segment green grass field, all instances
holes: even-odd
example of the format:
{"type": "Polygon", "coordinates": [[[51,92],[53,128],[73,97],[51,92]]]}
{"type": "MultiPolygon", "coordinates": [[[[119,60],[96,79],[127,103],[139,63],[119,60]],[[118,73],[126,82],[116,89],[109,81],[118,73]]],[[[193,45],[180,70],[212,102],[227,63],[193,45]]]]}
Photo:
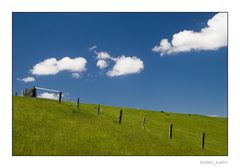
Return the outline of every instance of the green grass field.
{"type": "Polygon", "coordinates": [[[218,118],[187,114],[180,114],[168,112],[160,112],[123,108],[122,124],[118,124],[118,114],[121,108],[117,107],[101,106],[100,116],[97,115],[97,105],[91,104],[80,104],[80,110],[77,109],[76,103],[64,102],[60,105],[58,101],[32,98],[28,97],[19,97],[13,96],[13,155],[160,155],[169,156],[174,155],[176,156],[181,155],[185,156],[190,155],[227,155],[228,148],[227,147],[228,134],[227,129],[227,118],[218,118]],[[205,149],[201,150],[201,140],[203,130],[205,133],[205,149]],[[169,125],[173,123],[173,136],[171,140],[169,137],[169,125]],[[145,129],[142,128],[142,122],[144,116],[146,118],[145,129]]]}

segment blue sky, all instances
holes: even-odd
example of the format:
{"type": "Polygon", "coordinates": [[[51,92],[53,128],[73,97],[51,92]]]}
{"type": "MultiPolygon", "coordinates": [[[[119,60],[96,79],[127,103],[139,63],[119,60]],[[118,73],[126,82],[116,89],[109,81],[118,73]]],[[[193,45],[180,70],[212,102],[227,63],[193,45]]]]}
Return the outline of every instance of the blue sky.
{"type": "Polygon", "coordinates": [[[225,16],[214,13],[13,13],[13,91],[19,92],[27,87],[37,86],[60,90],[64,92],[64,100],[69,101],[75,101],[78,96],[83,103],[93,103],[153,110],[160,110],[183,113],[193,113],[209,115],[227,116],[227,40],[225,16]],[[100,60],[106,64],[100,68],[95,65],[100,60]],[[53,57],[51,67],[44,61],[53,57]],[[105,53],[109,58],[103,57],[105,53]],[[24,81],[28,77],[32,78],[24,81]],[[95,49],[90,50],[91,46],[95,49]]]}

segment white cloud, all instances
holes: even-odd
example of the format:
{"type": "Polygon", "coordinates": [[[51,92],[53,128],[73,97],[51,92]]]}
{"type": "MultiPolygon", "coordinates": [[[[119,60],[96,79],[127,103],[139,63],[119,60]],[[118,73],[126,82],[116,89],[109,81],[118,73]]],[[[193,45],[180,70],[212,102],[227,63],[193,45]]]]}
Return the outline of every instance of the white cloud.
{"type": "Polygon", "coordinates": [[[29,70],[33,73],[31,74],[38,75],[53,75],[58,73],[59,71],[58,67],[57,66],[57,62],[56,58],[51,58],[44,60],[45,61],[39,63],[35,65],[34,65],[33,69],[29,70]]]}
{"type": "Polygon", "coordinates": [[[160,53],[161,56],[168,54],[183,52],[188,52],[194,50],[216,50],[222,47],[227,46],[227,13],[218,13],[212,18],[208,20],[207,24],[208,26],[202,29],[198,32],[195,32],[191,30],[185,30],[177,33],[173,35],[172,40],[173,41],[169,42],[168,39],[162,39],[160,42],[159,46],[155,46],[153,47],[152,51],[160,53]]]}
{"type": "Polygon", "coordinates": [[[97,64],[95,65],[101,69],[106,68],[108,65],[106,61],[104,60],[98,60],[97,64]]]}
{"type": "Polygon", "coordinates": [[[115,64],[111,70],[107,72],[107,75],[111,77],[125,75],[129,74],[140,73],[144,68],[144,66],[143,61],[136,57],[135,56],[131,57],[122,56],[114,59],[115,63],[115,64]]]}
{"type": "Polygon", "coordinates": [[[144,65],[143,61],[135,56],[131,57],[122,55],[123,56],[115,57],[111,56],[108,52],[103,51],[99,52],[95,51],[94,53],[96,54],[98,60],[96,66],[100,68],[101,69],[108,67],[108,61],[112,62],[111,61],[115,63],[111,69],[112,70],[107,71],[106,75],[111,77],[125,75],[137,73],[139,73],[144,69],[144,65]]]}
{"type": "Polygon", "coordinates": [[[74,72],[81,72],[85,70],[86,63],[87,63],[86,59],[81,57],[75,58],[72,59],[68,57],[64,57],[64,58],[58,61],[57,65],[59,69],[59,71],[65,71],[63,70],[74,72]]]}
{"type": "Polygon", "coordinates": [[[58,61],[56,58],[50,58],[43,61],[33,66],[34,67],[30,70],[33,75],[54,75],[62,71],[67,71],[80,73],[86,70],[86,65],[87,61],[85,58],[81,57],[74,58],[72,59],[68,57],[65,57],[58,61]]]}
{"type": "Polygon", "coordinates": [[[59,99],[59,95],[54,93],[51,93],[45,92],[37,96],[39,98],[51,99],[58,100],[59,99]]]}
{"type": "Polygon", "coordinates": [[[22,81],[26,83],[30,82],[34,82],[35,80],[35,78],[33,77],[28,77],[24,78],[21,79],[19,78],[16,79],[22,81]]]}
{"type": "Polygon", "coordinates": [[[111,55],[106,52],[96,52],[95,50],[95,54],[96,54],[98,59],[100,59],[104,60],[112,58],[111,55]]]}
{"type": "Polygon", "coordinates": [[[75,78],[80,78],[80,74],[78,73],[72,73],[72,77],[75,78]]]}
{"type": "Polygon", "coordinates": [[[97,45],[96,47],[95,45],[91,47],[90,46],[89,51],[93,51],[93,50],[97,49],[97,45]]]}

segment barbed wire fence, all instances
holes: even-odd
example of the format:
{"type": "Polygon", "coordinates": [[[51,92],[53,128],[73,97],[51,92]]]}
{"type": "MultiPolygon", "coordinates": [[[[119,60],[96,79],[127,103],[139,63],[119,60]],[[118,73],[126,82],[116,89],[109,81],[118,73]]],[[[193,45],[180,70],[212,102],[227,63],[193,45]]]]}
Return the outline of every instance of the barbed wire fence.
{"type": "MultiPolygon", "coordinates": [[[[29,97],[33,97],[37,98],[38,97],[37,93],[39,89],[39,91],[44,91],[56,93],[58,94],[58,99],[59,103],[61,103],[62,97],[62,93],[61,91],[47,88],[33,86],[33,88],[27,89],[29,88],[24,88],[26,89],[22,91],[22,95],[25,96],[29,97]]],[[[146,124],[146,118],[144,115],[142,122],[140,122],[138,123],[142,126],[142,130],[145,131],[146,127],[152,129],[157,129],[160,127],[155,125],[150,124],[146,124]]],[[[205,133],[203,130],[201,137],[201,149],[204,150],[205,148],[205,133]]],[[[173,140],[173,124],[172,122],[169,126],[168,132],[170,141],[172,138],[173,140]]],[[[121,109],[118,115],[118,123],[121,124],[122,120],[123,110],[121,109]]],[[[98,104],[97,107],[97,113],[99,116],[100,112],[100,104],[98,104]]],[[[134,124],[132,125],[128,123],[126,126],[131,127],[135,127],[136,125],[134,124]]],[[[79,110],[79,103],[80,105],[79,98],[77,100],[77,107],[79,110]]],[[[190,133],[185,131],[184,132],[183,134],[190,133]]],[[[17,95],[17,93],[14,94],[17,95]]],[[[40,96],[39,98],[41,98],[40,96]]]]}

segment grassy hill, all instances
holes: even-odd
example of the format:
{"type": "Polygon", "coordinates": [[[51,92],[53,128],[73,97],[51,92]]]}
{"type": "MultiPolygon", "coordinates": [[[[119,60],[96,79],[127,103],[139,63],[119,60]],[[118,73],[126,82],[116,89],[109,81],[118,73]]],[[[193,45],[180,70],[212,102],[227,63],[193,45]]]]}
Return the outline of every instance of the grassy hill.
{"type": "Polygon", "coordinates": [[[122,124],[118,124],[118,114],[121,108],[117,107],[101,106],[100,116],[97,115],[97,105],[91,104],[80,104],[80,110],[77,109],[76,103],[64,102],[58,105],[58,101],[32,98],[26,97],[19,97],[13,96],[13,155],[168,155],[227,155],[227,118],[218,118],[187,114],[182,114],[131,109],[129,108],[123,108],[122,124]],[[201,140],[203,130],[205,133],[205,149],[201,150],[201,140]],[[169,137],[169,125],[173,123],[173,136],[171,140],[169,137]],[[142,122],[144,116],[146,118],[145,129],[142,128],[142,122]]]}

